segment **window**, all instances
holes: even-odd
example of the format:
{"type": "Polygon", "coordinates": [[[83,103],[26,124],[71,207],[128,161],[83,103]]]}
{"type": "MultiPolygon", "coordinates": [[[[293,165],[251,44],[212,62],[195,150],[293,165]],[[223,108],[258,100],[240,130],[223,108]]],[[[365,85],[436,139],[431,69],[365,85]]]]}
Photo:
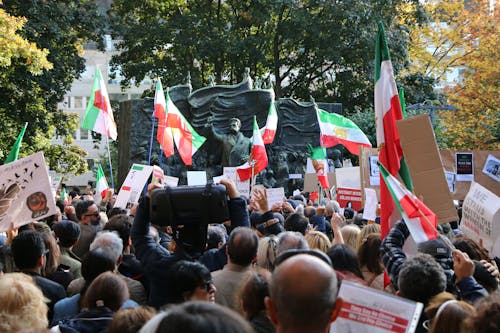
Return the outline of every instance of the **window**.
{"type": "Polygon", "coordinates": [[[80,140],[88,140],[89,138],[89,131],[86,129],[80,128],[80,140]]]}
{"type": "Polygon", "coordinates": [[[74,107],[75,109],[79,109],[83,108],[83,97],[79,96],[75,96],[74,99],[74,107]]]}

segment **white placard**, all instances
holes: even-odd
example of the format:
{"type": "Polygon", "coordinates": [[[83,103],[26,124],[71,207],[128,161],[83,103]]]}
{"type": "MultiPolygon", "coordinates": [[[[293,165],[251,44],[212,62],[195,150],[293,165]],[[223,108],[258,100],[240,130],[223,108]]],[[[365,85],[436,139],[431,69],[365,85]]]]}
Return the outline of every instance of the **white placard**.
{"type": "Polygon", "coordinates": [[[365,203],[363,213],[363,218],[370,221],[375,221],[376,217],[376,211],[378,204],[377,194],[375,190],[376,189],[368,188],[364,188],[365,196],[365,203]]]}
{"type": "Polygon", "coordinates": [[[369,156],[369,160],[370,184],[372,186],[380,186],[380,174],[378,164],[378,156],[369,156]]]}
{"type": "Polygon", "coordinates": [[[223,170],[223,175],[228,177],[228,178],[233,180],[236,184],[236,186],[240,194],[241,195],[247,198],[250,198],[250,179],[247,180],[242,182],[239,178],[237,174],[236,167],[224,167],[223,170]]]}
{"type": "Polygon", "coordinates": [[[303,178],[302,174],[289,174],[289,179],[301,179],[303,178]]]}
{"type": "Polygon", "coordinates": [[[0,232],[8,230],[10,224],[14,221],[14,227],[18,227],[29,223],[34,220],[38,220],[57,213],[56,207],[48,172],[42,151],[34,154],[4,165],[0,166],[0,232]]]}
{"type": "Polygon", "coordinates": [[[206,185],[207,181],[206,171],[187,171],[187,180],[188,186],[205,185],[206,185]]]}
{"type": "Polygon", "coordinates": [[[456,174],[452,172],[445,171],[445,175],[448,186],[451,193],[453,193],[455,190],[455,184],[456,174]]]}
{"type": "Polygon", "coordinates": [[[163,169],[156,165],[153,166],[152,182],[153,184],[157,184],[161,185],[164,184],[164,173],[163,169]]]}
{"type": "Polygon", "coordinates": [[[141,193],[153,170],[153,166],[137,164],[133,164],[118,194],[114,207],[128,209],[134,204],[138,202],[141,193]]]}
{"type": "Polygon", "coordinates": [[[176,187],[178,186],[179,178],[171,176],[164,175],[164,182],[165,186],[176,187]]]}
{"type": "Polygon", "coordinates": [[[285,188],[282,187],[278,188],[274,188],[266,189],[267,201],[268,201],[269,209],[277,202],[281,202],[286,199],[285,196],[284,189],[285,188]]]}
{"type": "Polygon", "coordinates": [[[296,196],[301,195],[301,191],[298,189],[297,189],[293,191],[293,196],[296,196]]]}
{"type": "Polygon", "coordinates": [[[347,167],[339,168],[335,169],[336,177],[337,185],[336,183],[337,188],[342,188],[361,189],[360,175],[360,171],[359,166],[355,167],[347,167]]]}
{"type": "Polygon", "coordinates": [[[57,174],[53,171],[49,171],[49,177],[50,179],[52,192],[54,197],[55,197],[57,190],[59,187],[62,181],[62,175],[59,175],[57,174]]]}
{"type": "Polygon", "coordinates": [[[402,333],[413,333],[417,327],[419,318],[423,307],[422,303],[418,303],[374,289],[344,280],[337,295],[343,299],[343,303],[338,317],[332,324],[330,328],[330,333],[346,333],[350,332],[363,333],[389,333],[393,332],[402,333]]]}
{"type": "Polygon", "coordinates": [[[482,172],[498,182],[500,182],[500,159],[499,159],[494,156],[490,154],[489,154],[486,161],[484,166],[482,172]]]}
{"type": "Polygon", "coordinates": [[[500,256],[500,198],[490,191],[476,182],[472,182],[468,193],[463,203],[462,210],[462,217],[460,227],[466,236],[472,239],[490,252],[490,256],[500,256]]]}
{"type": "Polygon", "coordinates": [[[219,184],[221,180],[228,178],[224,175],[220,175],[222,176],[217,176],[212,178],[214,184],[219,184]]]}

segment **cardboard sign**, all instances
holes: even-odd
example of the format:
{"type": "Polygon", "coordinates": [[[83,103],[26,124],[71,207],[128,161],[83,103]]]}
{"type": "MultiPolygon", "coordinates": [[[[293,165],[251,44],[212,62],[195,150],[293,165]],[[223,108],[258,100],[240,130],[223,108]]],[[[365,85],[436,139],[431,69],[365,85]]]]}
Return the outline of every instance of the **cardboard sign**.
{"type": "Polygon", "coordinates": [[[473,155],[474,153],[456,152],[456,177],[457,181],[473,181],[474,179],[473,155]]]}
{"type": "Polygon", "coordinates": [[[369,178],[371,187],[372,186],[380,186],[380,170],[377,163],[378,163],[378,156],[369,156],[369,162],[370,174],[369,172],[370,177],[369,178]]]}
{"type": "Polygon", "coordinates": [[[343,188],[339,187],[337,190],[337,201],[343,209],[348,207],[353,209],[358,212],[363,206],[362,203],[362,191],[359,189],[347,188],[343,188]]]}
{"type": "Polygon", "coordinates": [[[282,202],[285,198],[286,199],[283,186],[279,188],[275,188],[267,189],[266,190],[267,199],[268,203],[270,209],[274,204],[278,202],[282,202]]]}
{"type": "Polygon", "coordinates": [[[424,203],[438,216],[438,224],[459,220],[446,180],[432,126],[427,115],[421,115],[397,121],[397,125],[404,154],[410,173],[414,187],[414,191],[417,197],[422,197],[424,203]]]}
{"type": "Polygon", "coordinates": [[[114,206],[119,208],[128,209],[134,204],[138,202],[141,193],[153,170],[153,166],[137,164],[133,164],[126,178],[121,187],[119,192],[114,206]]]}
{"type": "Polygon", "coordinates": [[[188,186],[205,185],[207,184],[207,179],[206,172],[204,171],[187,171],[187,180],[188,186]]]}
{"type": "Polygon", "coordinates": [[[165,186],[176,187],[178,186],[179,178],[171,176],[166,176],[165,174],[164,178],[164,182],[165,186]]]}
{"type": "Polygon", "coordinates": [[[228,177],[228,178],[233,180],[236,184],[236,186],[241,196],[243,196],[247,198],[250,198],[250,179],[247,180],[242,182],[237,174],[236,167],[224,167],[223,170],[223,175],[228,177]]]}
{"type": "Polygon", "coordinates": [[[452,172],[445,171],[445,175],[448,186],[451,193],[453,193],[455,190],[455,186],[456,174],[452,172]]]}
{"type": "MultiPolygon", "coordinates": [[[[316,191],[317,192],[320,187],[320,183],[319,182],[316,174],[314,173],[306,173],[304,176],[304,187],[303,191],[306,192],[312,192],[316,191]]],[[[328,179],[330,187],[333,188],[336,186],[336,178],[335,173],[328,173],[328,179]]]]}
{"type": "Polygon", "coordinates": [[[360,168],[360,180],[362,188],[374,188],[377,194],[377,199],[379,196],[380,186],[375,184],[380,184],[380,176],[378,181],[374,179],[374,173],[377,171],[373,168],[371,163],[374,163],[378,158],[378,148],[368,148],[360,146],[359,164],[360,168]],[[369,176],[373,175],[372,177],[369,176]]]}
{"type": "Polygon", "coordinates": [[[462,218],[460,226],[465,235],[474,240],[479,244],[496,256],[500,255],[500,246],[499,242],[500,232],[500,198],[476,182],[473,182],[469,191],[463,203],[462,210],[462,218]]]}
{"type": "Polygon", "coordinates": [[[375,190],[371,188],[366,188],[364,189],[365,197],[365,201],[363,213],[363,218],[370,221],[375,221],[376,217],[377,217],[376,212],[378,204],[377,194],[375,190]]]}
{"type": "Polygon", "coordinates": [[[4,165],[0,166],[0,232],[8,230],[10,224],[13,222],[15,228],[29,223],[34,220],[38,220],[57,213],[56,207],[48,172],[42,151],[34,154],[4,165]]]}
{"type": "Polygon", "coordinates": [[[496,182],[500,182],[500,159],[497,158],[490,154],[487,159],[484,165],[482,172],[487,175],[491,178],[495,180],[496,182]]]}
{"type": "Polygon", "coordinates": [[[380,291],[344,280],[339,290],[338,296],[344,300],[338,317],[332,324],[330,328],[330,333],[347,333],[351,332],[362,333],[411,333],[415,331],[423,307],[423,303],[418,303],[380,291]]]}

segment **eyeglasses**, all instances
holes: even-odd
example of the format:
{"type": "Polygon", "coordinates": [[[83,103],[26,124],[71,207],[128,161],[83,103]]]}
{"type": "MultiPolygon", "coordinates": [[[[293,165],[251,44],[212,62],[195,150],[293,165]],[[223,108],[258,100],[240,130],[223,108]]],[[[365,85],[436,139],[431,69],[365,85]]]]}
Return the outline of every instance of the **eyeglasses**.
{"type": "Polygon", "coordinates": [[[92,216],[97,217],[99,216],[99,212],[96,212],[92,213],[85,214],[82,216],[92,216]]]}

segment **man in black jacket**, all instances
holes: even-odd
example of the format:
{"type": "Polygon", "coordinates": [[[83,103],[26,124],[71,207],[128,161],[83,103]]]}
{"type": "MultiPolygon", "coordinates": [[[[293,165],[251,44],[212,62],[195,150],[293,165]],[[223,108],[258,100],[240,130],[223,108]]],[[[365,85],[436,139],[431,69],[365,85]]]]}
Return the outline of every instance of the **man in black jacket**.
{"type": "MultiPolygon", "coordinates": [[[[157,243],[149,233],[150,218],[149,213],[150,204],[149,201],[149,194],[158,185],[151,185],[148,189],[148,195],[140,199],[131,233],[132,242],[136,252],[136,257],[140,260],[145,272],[149,279],[150,283],[150,290],[149,305],[159,308],[169,302],[170,298],[165,285],[169,283],[168,268],[174,263],[180,260],[194,260],[192,256],[184,251],[175,251],[172,253],[157,243]]],[[[219,182],[226,187],[226,192],[229,197],[229,212],[231,223],[230,228],[233,229],[239,226],[249,227],[249,218],[245,200],[241,198],[233,181],[226,179],[219,182]]],[[[225,245],[219,249],[223,254],[226,250],[225,245]]]]}

